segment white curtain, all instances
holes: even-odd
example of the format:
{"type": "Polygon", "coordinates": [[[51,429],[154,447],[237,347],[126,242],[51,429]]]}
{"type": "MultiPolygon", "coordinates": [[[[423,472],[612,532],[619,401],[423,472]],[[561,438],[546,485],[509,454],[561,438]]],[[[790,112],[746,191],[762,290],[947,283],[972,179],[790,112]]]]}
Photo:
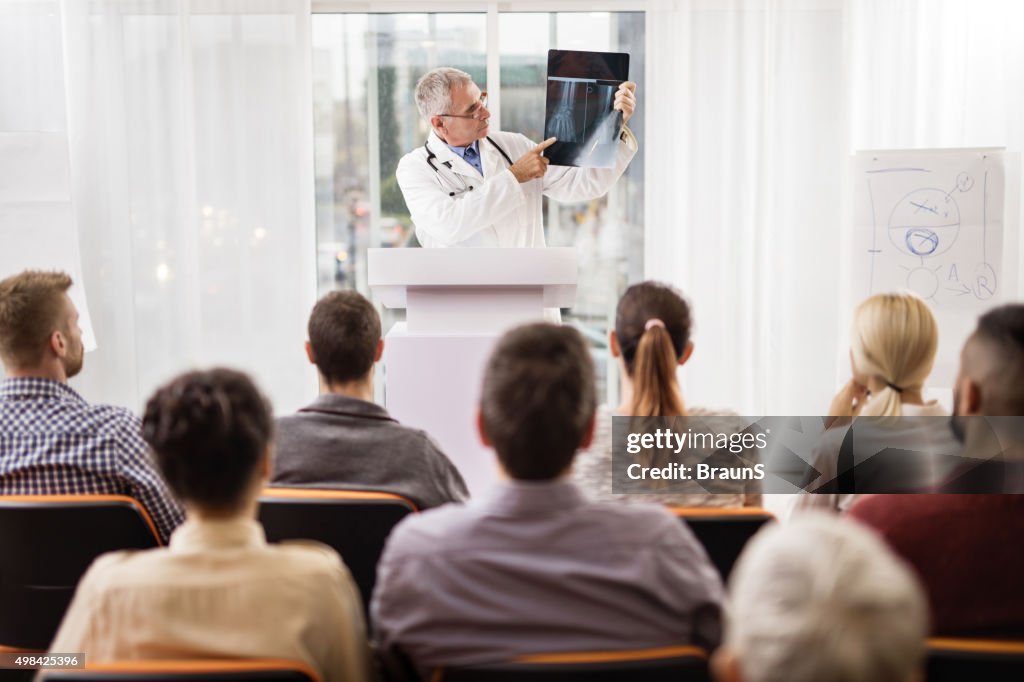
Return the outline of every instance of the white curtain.
{"type": "MultiPolygon", "coordinates": [[[[844,180],[850,153],[858,149],[997,146],[1018,152],[1024,144],[1024,42],[1018,39],[1024,4],[1006,0],[649,0],[647,22],[648,86],[640,101],[646,112],[646,274],[679,285],[694,304],[696,354],[682,373],[689,403],[755,414],[816,414],[824,411],[842,375],[851,300],[843,274],[849,256],[843,228],[849,196],[844,180]]],[[[222,363],[253,371],[281,412],[298,406],[314,391],[314,377],[302,354],[305,318],[315,296],[309,0],[105,0],[100,2],[0,0],[0,131],[34,131],[67,136],[74,219],[99,349],[89,355],[78,385],[89,398],[138,407],[156,384],[188,366],[222,363]]]]}
{"type": "Polygon", "coordinates": [[[853,304],[842,274],[847,264],[844,205],[849,199],[844,181],[850,154],[859,149],[997,146],[1019,151],[1024,141],[1024,49],[1017,33],[1024,6],[1013,1],[763,0],[708,1],[651,2],[647,25],[650,87],[646,95],[649,159],[647,182],[647,276],[676,283],[690,298],[696,312],[695,355],[682,373],[690,404],[732,408],[747,414],[820,414],[826,410],[838,380],[847,374],[847,329],[853,304]]]}
{"type": "Polygon", "coordinates": [[[77,284],[68,292],[80,310],[84,344],[91,349],[95,342],[84,290],[81,286],[81,261],[73,211],[62,71],[61,27],[58,0],[33,2],[2,0],[0,4],[0,278],[31,268],[60,269],[68,272],[77,284]]]}
{"type": "MultiPolygon", "coordinates": [[[[313,213],[312,109],[309,0],[202,1],[172,0],[88,2],[68,0],[48,4],[51,22],[38,21],[40,37],[57,22],[64,64],[25,56],[38,51],[30,36],[18,64],[36,68],[21,84],[24,92],[64,93],[72,194],[81,250],[82,269],[98,343],[75,384],[89,399],[140,408],[155,386],[187,368],[225,365],[249,371],[273,400],[277,412],[292,411],[315,394],[315,377],[302,352],[306,318],[314,301],[316,283],[313,213]]],[[[54,109],[39,107],[38,117],[52,117],[54,109]]]]}

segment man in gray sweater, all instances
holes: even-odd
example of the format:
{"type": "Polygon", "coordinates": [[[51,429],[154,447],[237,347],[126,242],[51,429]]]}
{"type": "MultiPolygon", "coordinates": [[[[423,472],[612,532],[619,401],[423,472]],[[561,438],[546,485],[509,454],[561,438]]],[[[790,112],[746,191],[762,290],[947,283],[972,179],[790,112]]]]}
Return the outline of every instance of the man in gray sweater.
{"type": "Polygon", "coordinates": [[[592,441],[596,400],[593,363],[583,337],[571,327],[533,323],[507,332],[494,349],[484,374],[477,425],[482,442],[494,448],[504,480],[473,501],[407,516],[391,533],[380,562],[371,607],[378,651],[387,658],[407,657],[424,679],[431,679],[436,668],[506,662],[529,653],[599,651],[695,644],[711,650],[719,644],[723,586],[703,547],[686,525],[661,505],[590,501],[569,478],[575,453],[592,441]]]}
{"type": "Polygon", "coordinates": [[[373,370],[384,349],[380,319],[373,305],[356,291],[333,291],[322,298],[315,306],[309,320],[306,349],[310,362],[317,366],[322,392],[315,401],[295,414],[277,420],[273,485],[356,489],[394,493],[409,498],[420,510],[469,497],[464,481],[454,465],[425,432],[398,424],[383,408],[373,402],[373,370]]]}

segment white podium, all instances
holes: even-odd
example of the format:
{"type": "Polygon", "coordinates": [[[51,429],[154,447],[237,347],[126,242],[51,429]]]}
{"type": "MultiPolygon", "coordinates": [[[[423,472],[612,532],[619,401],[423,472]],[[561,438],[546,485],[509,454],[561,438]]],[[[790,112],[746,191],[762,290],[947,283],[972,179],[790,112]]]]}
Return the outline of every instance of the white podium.
{"type": "Polygon", "coordinates": [[[404,424],[423,429],[433,436],[462,473],[472,494],[477,494],[497,479],[497,467],[492,453],[481,444],[476,430],[476,415],[484,366],[494,344],[502,332],[518,324],[544,320],[546,309],[572,306],[576,295],[576,256],[573,248],[519,249],[477,248],[429,249],[368,249],[368,285],[385,308],[407,308],[406,322],[396,323],[386,334],[383,362],[385,377],[385,405],[392,416],[404,424]]]}

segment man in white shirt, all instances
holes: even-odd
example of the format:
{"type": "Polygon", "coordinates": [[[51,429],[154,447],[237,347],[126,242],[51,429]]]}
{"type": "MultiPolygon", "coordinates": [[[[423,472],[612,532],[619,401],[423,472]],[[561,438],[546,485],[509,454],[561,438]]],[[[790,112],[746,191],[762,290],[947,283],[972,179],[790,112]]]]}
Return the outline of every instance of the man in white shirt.
{"type": "Polygon", "coordinates": [[[142,435],[153,448],[161,473],[186,507],[186,521],[172,534],[169,548],[115,552],[99,557],[83,578],[50,650],[57,652],[84,652],[89,662],[154,659],[273,658],[297,660],[311,666],[325,682],[368,680],[370,669],[361,601],[348,570],[331,549],[313,542],[298,542],[269,545],[255,517],[258,496],[270,472],[270,447],[273,422],[269,406],[247,376],[227,369],[186,373],[157,391],[147,404],[142,435]]]}
{"type": "Polygon", "coordinates": [[[418,109],[432,129],[426,143],[403,156],[395,174],[416,227],[416,236],[424,247],[544,247],[542,200],[543,194],[560,201],[585,201],[603,196],[620,177],[637,151],[638,142],[626,125],[636,108],[635,83],[622,82],[614,97],[613,108],[622,112],[624,125],[614,168],[549,167],[543,151],[557,140],[550,138],[537,145],[522,134],[490,130],[487,97],[465,72],[444,66],[426,73],[417,84],[415,94],[418,109]]]}

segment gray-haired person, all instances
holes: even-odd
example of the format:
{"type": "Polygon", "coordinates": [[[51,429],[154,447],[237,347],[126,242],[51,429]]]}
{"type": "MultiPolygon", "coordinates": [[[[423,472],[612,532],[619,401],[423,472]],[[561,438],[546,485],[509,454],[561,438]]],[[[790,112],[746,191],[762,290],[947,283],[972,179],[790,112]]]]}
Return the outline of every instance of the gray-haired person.
{"type": "Polygon", "coordinates": [[[614,167],[606,168],[557,167],[551,170],[542,152],[557,140],[550,138],[538,144],[521,134],[491,130],[487,95],[466,72],[444,66],[428,72],[418,81],[414,95],[420,113],[432,128],[425,143],[402,157],[395,173],[416,229],[416,236],[424,247],[476,246],[483,247],[544,247],[542,195],[566,202],[585,201],[603,196],[623,173],[639,147],[636,138],[626,126],[636,106],[636,83],[623,82],[614,93],[613,107],[624,115],[614,167]]]}
{"type": "Polygon", "coordinates": [[[907,565],[900,560],[871,531],[854,522],[814,511],[783,525],[772,525],[753,539],[741,557],[730,579],[724,644],[711,660],[717,682],[909,682],[917,677],[924,657],[928,617],[925,595],[907,565]]]}

